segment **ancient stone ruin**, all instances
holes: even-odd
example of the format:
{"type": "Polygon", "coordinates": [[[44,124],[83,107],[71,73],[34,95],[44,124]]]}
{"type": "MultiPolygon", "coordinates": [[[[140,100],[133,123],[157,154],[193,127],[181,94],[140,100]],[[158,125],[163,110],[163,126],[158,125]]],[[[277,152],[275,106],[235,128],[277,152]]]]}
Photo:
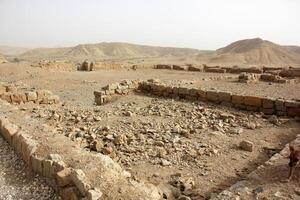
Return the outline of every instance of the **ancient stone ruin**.
{"type": "Polygon", "coordinates": [[[87,60],[85,60],[85,61],[80,64],[82,65],[78,65],[77,70],[80,71],[94,71],[94,62],[90,62],[87,60]]]}

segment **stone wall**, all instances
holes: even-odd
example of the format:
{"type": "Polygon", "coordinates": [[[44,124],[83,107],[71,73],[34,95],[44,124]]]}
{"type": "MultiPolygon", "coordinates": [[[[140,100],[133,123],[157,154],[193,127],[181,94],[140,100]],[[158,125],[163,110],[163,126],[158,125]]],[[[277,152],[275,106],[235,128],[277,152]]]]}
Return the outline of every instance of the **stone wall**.
{"type": "Polygon", "coordinates": [[[10,103],[17,104],[25,103],[30,102],[41,104],[55,104],[59,102],[59,96],[55,95],[53,95],[51,91],[47,90],[28,90],[23,88],[19,88],[14,85],[12,85],[0,84],[0,99],[4,100],[10,103]]]}
{"type": "Polygon", "coordinates": [[[102,105],[115,100],[119,98],[120,96],[125,95],[137,88],[138,86],[139,81],[133,81],[125,80],[119,83],[113,83],[106,86],[100,89],[102,90],[98,91],[94,91],[94,93],[95,101],[96,105],[102,105]]]}
{"type": "Polygon", "coordinates": [[[241,73],[239,76],[239,82],[246,83],[251,83],[261,81],[269,82],[280,83],[298,83],[299,81],[299,79],[284,78],[276,74],[266,73],[261,74],[249,73],[241,73]]]}
{"type": "Polygon", "coordinates": [[[144,82],[140,82],[138,89],[142,92],[164,97],[184,99],[193,100],[206,101],[227,106],[234,107],[238,109],[252,111],[262,112],[265,114],[272,115],[272,114],[281,116],[285,116],[285,115],[293,117],[296,116],[300,116],[300,101],[289,100],[281,99],[277,99],[266,97],[251,96],[235,94],[227,91],[209,90],[196,88],[192,88],[176,87],[166,85],[162,83],[155,83],[147,81],[142,81],[144,82]]]}
{"type": "Polygon", "coordinates": [[[226,91],[200,89],[198,88],[174,87],[160,82],[159,80],[154,80],[153,79],[146,81],[123,81],[122,83],[118,83],[110,84],[106,86],[100,91],[94,91],[96,105],[101,105],[112,101],[116,98],[129,93],[129,92],[133,91],[151,94],[158,96],[171,98],[178,99],[184,99],[198,101],[205,101],[214,103],[249,111],[262,112],[268,115],[289,116],[293,117],[298,116],[300,117],[300,101],[292,100],[281,99],[281,98],[276,99],[269,97],[263,97],[243,95],[236,94],[226,91]]]}
{"type": "Polygon", "coordinates": [[[0,133],[6,140],[14,149],[17,154],[19,154],[24,161],[32,171],[39,174],[44,177],[49,178],[54,181],[56,185],[63,200],[71,199],[74,200],[78,199],[97,200],[103,195],[100,190],[96,188],[92,188],[87,180],[83,171],[79,169],[74,169],[67,166],[60,155],[56,154],[50,154],[46,157],[42,157],[38,155],[37,151],[40,145],[37,141],[32,138],[23,128],[11,123],[6,117],[0,116],[0,133]]]}
{"type": "MultiPolygon", "coordinates": [[[[286,69],[288,68],[274,67],[240,67],[236,66],[230,67],[210,66],[205,65],[205,64],[201,66],[185,65],[173,65],[163,64],[159,64],[154,66],[155,69],[167,69],[172,70],[193,71],[203,72],[216,73],[228,73],[237,74],[244,73],[261,74],[265,73],[268,74],[272,74],[277,75],[281,77],[293,77],[295,78],[300,77],[300,68],[292,68],[286,69]]],[[[281,79],[283,81],[277,81],[280,82],[285,82],[285,80],[281,79]]]]}

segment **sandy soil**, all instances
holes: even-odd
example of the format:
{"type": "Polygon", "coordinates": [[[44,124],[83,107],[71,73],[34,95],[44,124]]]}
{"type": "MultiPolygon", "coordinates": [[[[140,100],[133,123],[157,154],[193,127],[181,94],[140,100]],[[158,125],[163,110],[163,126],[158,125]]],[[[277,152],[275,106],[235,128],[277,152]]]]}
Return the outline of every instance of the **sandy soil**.
{"type": "MultiPolygon", "coordinates": [[[[23,83],[35,88],[48,89],[59,95],[67,104],[63,107],[28,105],[24,112],[43,125],[47,124],[56,131],[39,134],[37,127],[32,127],[35,137],[45,144],[45,148],[51,148],[49,141],[61,137],[75,142],[89,153],[94,153],[83,142],[85,138],[95,133],[97,139],[103,142],[105,146],[113,150],[107,154],[131,173],[136,179],[162,186],[166,184],[180,190],[180,194],[193,199],[205,199],[239,181],[278,151],[287,143],[293,140],[299,132],[299,124],[290,119],[265,118],[261,115],[248,112],[242,112],[206,103],[196,103],[177,101],[137,95],[129,95],[109,104],[100,107],[93,104],[93,92],[110,83],[126,79],[159,79],[168,82],[196,87],[211,88],[250,95],[253,94],[263,96],[282,97],[290,99],[299,99],[300,84],[271,84],[262,82],[255,84],[241,84],[232,80],[222,81],[203,81],[204,78],[225,76],[222,74],[147,69],[129,70],[102,70],[94,72],[54,72],[32,67],[25,63],[23,64],[6,64],[0,65],[0,81],[6,82],[23,83]],[[253,151],[249,152],[239,149],[239,143],[244,140],[253,141],[253,151]],[[121,144],[116,144],[115,139],[120,135],[124,135],[127,140],[121,144]],[[79,122],[73,119],[74,110],[80,118],[79,122]],[[109,131],[101,131],[104,126],[110,126],[109,131]],[[179,183],[185,185],[185,189],[181,190],[179,183]],[[100,120],[94,120],[96,116],[100,120]]],[[[84,166],[78,155],[69,155],[71,164],[84,166]]],[[[66,154],[70,145],[65,145],[56,150],[66,154]]],[[[276,171],[269,176],[281,176],[276,171]]],[[[20,116],[15,115],[15,120],[20,120],[20,116]]]]}

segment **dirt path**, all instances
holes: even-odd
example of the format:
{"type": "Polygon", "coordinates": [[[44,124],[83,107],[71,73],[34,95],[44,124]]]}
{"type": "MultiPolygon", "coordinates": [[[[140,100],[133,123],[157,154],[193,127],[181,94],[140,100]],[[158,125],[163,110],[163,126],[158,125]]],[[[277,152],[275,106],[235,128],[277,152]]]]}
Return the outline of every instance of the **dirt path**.
{"type": "Polygon", "coordinates": [[[20,159],[6,141],[0,136],[0,199],[3,200],[56,200],[61,199],[55,194],[54,190],[47,185],[44,180],[37,176],[32,176],[26,168],[25,164],[20,159]]]}

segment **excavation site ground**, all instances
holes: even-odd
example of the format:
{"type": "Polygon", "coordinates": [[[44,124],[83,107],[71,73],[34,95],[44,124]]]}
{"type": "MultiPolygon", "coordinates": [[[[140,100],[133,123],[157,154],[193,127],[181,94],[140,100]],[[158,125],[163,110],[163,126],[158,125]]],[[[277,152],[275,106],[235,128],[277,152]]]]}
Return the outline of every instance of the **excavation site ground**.
{"type": "Polygon", "coordinates": [[[299,116],[300,110],[300,90],[299,77],[288,78],[286,82],[268,81],[251,77],[243,82],[245,74],[179,70],[150,68],[99,70],[89,72],[77,71],[51,71],[21,63],[17,64],[7,63],[0,66],[0,80],[4,88],[1,98],[1,132],[8,132],[8,142],[19,152],[14,138],[17,133],[23,133],[37,144],[34,152],[20,156],[32,171],[48,179],[48,183],[62,199],[82,198],[95,199],[253,199],[300,199],[300,186],[296,178],[287,183],[288,169],[288,155],[287,144],[297,141],[297,136],[300,132],[299,116]],[[17,127],[14,134],[9,134],[13,128],[7,128],[5,120],[17,127]],[[33,157],[42,162],[36,166],[33,157]],[[26,94],[26,100],[22,100],[22,93],[26,94]],[[50,161],[51,168],[46,167],[50,161]]]}

